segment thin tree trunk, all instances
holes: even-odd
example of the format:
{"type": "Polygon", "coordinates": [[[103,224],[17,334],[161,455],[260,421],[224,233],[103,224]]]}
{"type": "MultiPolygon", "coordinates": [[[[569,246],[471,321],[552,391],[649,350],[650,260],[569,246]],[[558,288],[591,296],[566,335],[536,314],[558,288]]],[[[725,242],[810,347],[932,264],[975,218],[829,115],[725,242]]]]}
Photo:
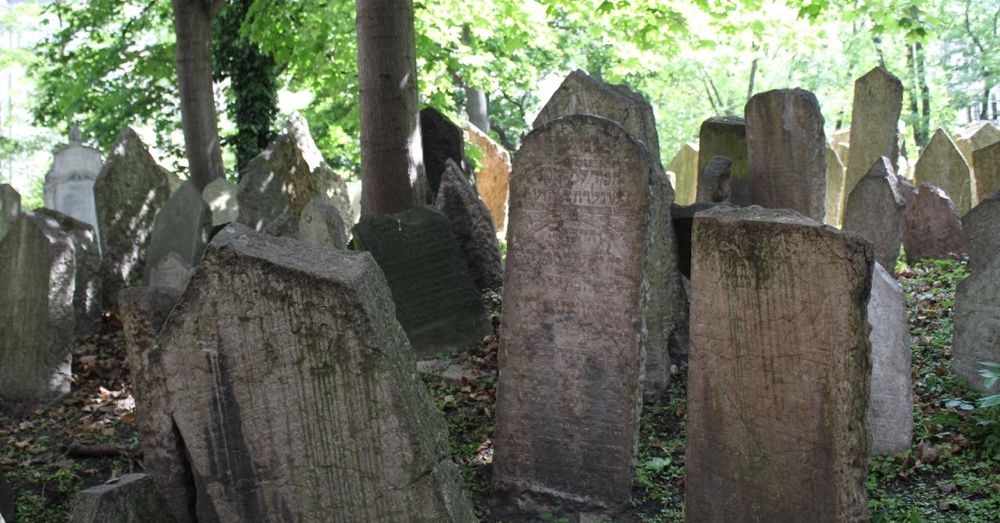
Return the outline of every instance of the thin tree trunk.
{"type": "Polygon", "coordinates": [[[428,191],[424,171],[418,112],[413,7],[412,0],[356,0],[360,99],[362,200],[362,216],[366,217],[399,212],[425,200],[428,191]]]}
{"type": "Polygon", "coordinates": [[[752,96],[753,96],[755,80],[755,76],[758,68],[758,58],[754,58],[752,62],[751,69],[749,77],[747,95],[746,99],[747,103],[752,96]]]}
{"type": "Polygon", "coordinates": [[[465,89],[466,95],[466,110],[470,123],[481,129],[484,133],[488,133],[490,128],[488,116],[488,104],[486,94],[474,88],[468,87],[465,89]]]}
{"type": "Polygon", "coordinates": [[[930,94],[926,76],[926,69],[925,60],[926,52],[920,43],[916,43],[916,61],[918,76],[918,83],[921,106],[921,136],[916,140],[917,146],[922,150],[929,143],[930,135],[930,121],[931,117],[930,94]]]}
{"type": "Polygon", "coordinates": [[[213,180],[224,176],[213,89],[211,45],[211,18],[225,3],[220,0],[211,3],[204,0],[173,0],[176,41],[176,66],[178,77],[182,125],[191,179],[200,190],[213,180]]]}

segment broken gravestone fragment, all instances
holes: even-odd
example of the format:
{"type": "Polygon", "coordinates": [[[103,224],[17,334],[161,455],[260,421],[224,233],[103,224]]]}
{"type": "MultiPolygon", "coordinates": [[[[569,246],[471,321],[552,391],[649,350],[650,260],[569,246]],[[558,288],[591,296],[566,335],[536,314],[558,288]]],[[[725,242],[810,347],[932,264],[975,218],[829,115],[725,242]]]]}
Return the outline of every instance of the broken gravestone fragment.
{"type": "Polygon", "coordinates": [[[867,306],[872,359],[871,391],[867,416],[872,436],[872,453],[893,454],[911,448],[913,417],[913,396],[911,378],[910,336],[903,293],[898,283],[880,264],[876,263],[873,270],[871,295],[867,306]]]}

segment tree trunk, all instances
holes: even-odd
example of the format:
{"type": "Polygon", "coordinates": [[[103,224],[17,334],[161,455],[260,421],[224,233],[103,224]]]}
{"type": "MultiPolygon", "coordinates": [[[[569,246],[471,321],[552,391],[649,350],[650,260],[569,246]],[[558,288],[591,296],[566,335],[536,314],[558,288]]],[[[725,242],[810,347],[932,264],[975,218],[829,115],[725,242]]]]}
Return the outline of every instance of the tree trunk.
{"type": "Polygon", "coordinates": [[[200,190],[213,180],[224,176],[214,99],[212,69],[211,42],[211,18],[224,3],[220,1],[213,3],[202,0],[173,0],[176,41],[176,66],[178,77],[182,125],[191,179],[200,190]]]}
{"type": "Polygon", "coordinates": [[[414,17],[412,0],[356,0],[360,101],[361,166],[362,184],[362,216],[367,217],[400,212],[425,199],[428,192],[424,171],[419,123],[414,34],[414,17]]]}
{"type": "Polygon", "coordinates": [[[926,80],[926,73],[924,56],[925,52],[920,42],[907,45],[907,64],[911,77],[911,86],[909,90],[909,99],[914,141],[918,149],[922,151],[929,141],[930,109],[929,91],[926,80]]]}

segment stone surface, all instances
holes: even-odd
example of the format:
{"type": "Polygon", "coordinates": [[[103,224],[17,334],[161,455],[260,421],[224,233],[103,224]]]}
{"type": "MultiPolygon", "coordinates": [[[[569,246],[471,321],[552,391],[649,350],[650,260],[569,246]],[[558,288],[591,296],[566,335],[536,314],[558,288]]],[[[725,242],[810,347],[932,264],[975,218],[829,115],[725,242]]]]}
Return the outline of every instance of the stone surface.
{"type": "Polygon", "coordinates": [[[2,240],[9,229],[21,213],[21,196],[10,184],[0,184],[0,242],[2,240]]]}
{"type": "Polygon", "coordinates": [[[750,193],[751,203],[774,209],[791,209],[820,222],[825,218],[827,169],[825,148],[824,121],[815,94],[801,89],[780,89],[754,95],[746,105],[746,123],[750,193]]]}
{"type": "Polygon", "coordinates": [[[1000,141],[991,145],[975,150],[973,154],[975,168],[973,175],[975,180],[974,185],[976,193],[976,202],[983,201],[999,191],[1000,191],[1000,141]]]}
{"type": "Polygon", "coordinates": [[[125,474],[113,483],[107,483],[83,490],[75,495],[68,523],[176,523],[170,516],[166,503],[157,490],[155,484],[147,474],[125,474]]]}
{"type": "MultiPolygon", "coordinates": [[[[959,130],[954,139],[955,144],[958,148],[972,171],[975,168],[973,151],[1000,142],[1000,130],[993,123],[980,120],[969,124],[963,128],[959,130]]],[[[973,201],[973,205],[977,202],[973,201]]]]}
{"type": "Polygon", "coordinates": [[[968,270],[974,273],[985,268],[1000,251],[1000,208],[1000,192],[982,201],[971,211],[962,218],[962,227],[969,256],[968,265],[968,270]]]}
{"type": "Polygon", "coordinates": [[[856,186],[848,197],[843,222],[843,230],[852,232],[873,242],[876,261],[886,267],[894,270],[899,253],[906,219],[905,189],[900,185],[900,180],[894,173],[888,159],[883,157],[871,167],[868,173],[856,186]]]}
{"type": "Polygon", "coordinates": [[[438,191],[442,176],[446,168],[446,163],[449,159],[460,164],[464,157],[464,136],[462,130],[449,119],[433,107],[426,107],[420,111],[420,125],[425,173],[430,190],[430,194],[432,202],[438,191]]]}
{"type": "Polygon", "coordinates": [[[657,395],[669,381],[668,337],[674,331],[680,292],[677,287],[673,232],[668,211],[674,195],[660,166],[637,139],[613,121],[585,114],[560,118],[528,134],[514,159],[511,188],[508,254],[504,286],[503,334],[499,351],[500,373],[497,391],[496,442],[493,475],[495,493],[506,505],[529,511],[556,506],[571,510],[615,511],[628,501],[637,441],[642,393],[657,395]]]}
{"type": "Polygon", "coordinates": [[[872,165],[882,157],[889,158],[893,173],[897,171],[898,153],[898,123],[902,108],[903,87],[900,80],[883,67],[876,67],[855,82],[854,89],[850,134],[850,154],[847,160],[847,168],[844,193],[849,195],[860,180],[866,176],[872,165]]]}
{"type": "Polygon", "coordinates": [[[671,205],[671,219],[676,236],[678,270],[685,278],[690,278],[693,222],[697,212],[722,206],[731,207],[728,203],[706,203],[702,202],[687,206],[671,205]]]}
{"type": "Polygon", "coordinates": [[[282,214],[268,223],[260,232],[273,236],[295,237],[298,232],[298,220],[289,210],[285,210],[282,214]]]}
{"type": "Polygon", "coordinates": [[[196,266],[209,239],[213,219],[210,208],[193,182],[185,181],[169,198],[156,217],[147,253],[145,279],[147,285],[151,280],[152,271],[169,253],[174,253],[190,266],[196,266]]]}
{"type": "Polygon", "coordinates": [[[296,162],[294,148],[289,138],[285,135],[281,135],[240,171],[240,179],[237,190],[237,202],[238,222],[260,231],[289,208],[289,203],[285,183],[280,175],[279,171],[296,162]]]}
{"type": "Polygon", "coordinates": [[[830,141],[839,158],[846,168],[849,159],[850,145],[850,127],[836,130],[831,137],[830,141]]]}
{"type": "Polygon", "coordinates": [[[392,297],[380,270],[369,254],[316,247],[292,239],[267,236],[238,225],[230,225],[213,239],[192,281],[157,336],[171,412],[202,495],[198,497],[198,521],[472,521],[474,517],[449,450],[445,423],[416,373],[414,356],[394,315],[392,297]]]}
{"type": "Polygon", "coordinates": [[[695,143],[683,144],[666,168],[668,173],[674,173],[674,180],[672,184],[676,191],[676,201],[678,205],[689,205],[694,203],[697,197],[698,173],[699,145],[695,143]]]}
{"type": "Polygon", "coordinates": [[[903,240],[904,250],[908,263],[912,264],[922,259],[932,259],[959,258],[966,248],[961,219],[953,203],[941,189],[933,185],[924,183],[912,203],[907,206],[903,240]]]}
{"type": "Polygon", "coordinates": [[[581,70],[576,70],[569,74],[538,114],[533,123],[533,128],[538,128],[560,117],[576,114],[584,114],[598,116],[617,122],[636,138],[644,143],[651,152],[657,164],[661,163],[658,137],[653,109],[650,103],[640,94],[632,90],[628,86],[607,84],[591,76],[581,70]]]}
{"type": "Polygon", "coordinates": [[[479,197],[489,210],[494,227],[499,235],[505,236],[510,174],[511,170],[511,158],[509,152],[501,145],[477,128],[470,124],[465,127],[466,139],[480,149],[483,154],[480,160],[480,168],[475,174],[475,186],[479,197]]]}
{"type": "Polygon", "coordinates": [[[713,156],[723,156],[729,158],[733,163],[730,169],[731,173],[730,186],[730,201],[736,205],[745,206],[751,203],[749,179],[749,170],[745,119],[737,117],[712,117],[702,123],[699,134],[698,173],[702,170],[713,156]]]}
{"type": "Polygon", "coordinates": [[[370,252],[384,273],[395,302],[396,315],[419,358],[429,357],[474,343],[493,330],[485,315],[485,309],[474,282],[466,267],[461,250],[452,232],[448,219],[434,208],[422,207],[396,214],[363,219],[354,228],[356,247],[370,252]]]}
{"type": "Polygon", "coordinates": [[[982,367],[979,362],[987,361],[1000,362],[1000,317],[997,313],[1000,308],[1000,254],[994,254],[991,260],[984,265],[973,268],[971,276],[959,283],[956,292],[954,311],[954,333],[952,353],[952,372],[976,390],[993,393],[1000,392],[1000,384],[995,384],[989,391],[984,387],[983,378],[978,374],[982,367]]]}
{"type": "Polygon", "coordinates": [[[435,203],[438,210],[448,218],[454,235],[462,251],[466,266],[479,291],[501,288],[503,282],[500,248],[488,209],[478,197],[475,190],[457,164],[449,160],[442,175],[435,203]]]}
{"type": "Polygon", "coordinates": [[[100,269],[101,261],[96,234],[91,225],[51,209],[42,208],[30,213],[39,220],[44,220],[47,228],[53,231],[57,230],[67,235],[73,245],[73,251],[75,280],[73,294],[73,303],[76,322],[74,332],[80,335],[93,334],[100,330],[102,321],[100,269]]]}
{"type": "Polygon", "coordinates": [[[866,311],[873,262],[870,245],[858,238],[827,227],[791,211],[748,208],[711,210],[699,213],[695,219],[691,309],[691,350],[688,374],[688,419],[685,467],[685,519],[690,522],[729,521],[775,522],[780,521],[841,522],[867,522],[865,480],[869,471],[869,432],[866,419],[871,369],[866,311]]]}
{"type": "Polygon", "coordinates": [[[713,156],[700,172],[698,182],[698,193],[697,202],[703,202],[716,203],[729,201],[731,194],[732,170],[733,160],[723,156],[713,156]]]}
{"type": "Polygon", "coordinates": [[[0,522],[12,523],[16,523],[15,514],[15,498],[13,493],[7,484],[2,472],[0,472],[0,522]]]}
{"type": "Polygon", "coordinates": [[[193,274],[194,270],[190,264],[175,252],[170,252],[164,257],[151,269],[148,285],[151,287],[161,287],[170,288],[182,292],[193,274]]]}
{"type": "Polygon", "coordinates": [[[237,200],[238,185],[224,178],[218,178],[206,185],[202,192],[202,197],[211,210],[213,227],[228,223],[237,222],[239,214],[239,206],[237,200]]]}
{"type": "Polygon", "coordinates": [[[297,224],[296,237],[301,241],[313,244],[332,248],[347,249],[347,239],[345,235],[345,226],[337,208],[318,197],[314,197],[303,210],[297,224]]]}
{"type": "Polygon", "coordinates": [[[872,433],[872,453],[893,454],[907,450],[911,446],[913,423],[913,396],[911,378],[910,336],[903,293],[898,283],[880,264],[875,263],[872,275],[871,292],[867,307],[868,321],[871,327],[869,338],[871,346],[871,372],[870,395],[867,418],[872,433]]]}
{"type": "Polygon", "coordinates": [[[155,162],[145,146],[133,130],[127,129],[118,136],[94,185],[94,195],[98,218],[103,257],[101,266],[102,294],[105,307],[112,308],[116,305],[117,295],[122,288],[138,284],[144,275],[147,251],[152,233],[155,216],[170,196],[167,172],[155,162]]]}
{"type": "Polygon", "coordinates": [[[971,209],[972,195],[972,180],[970,168],[963,156],[944,130],[939,128],[935,132],[914,166],[914,176],[917,184],[931,184],[941,188],[954,204],[960,215],[964,215],[971,209]]]}
{"type": "Polygon", "coordinates": [[[842,210],[844,206],[844,195],[843,193],[846,170],[844,164],[833,147],[828,145],[826,148],[826,192],[826,212],[824,223],[835,226],[840,226],[842,219],[842,210]]]}
{"type": "Polygon", "coordinates": [[[43,188],[45,207],[52,209],[91,225],[95,232],[99,232],[93,189],[95,181],[103,165],[101,153],[98,149],[82,145],[79,127],[74,126],[70,134],[69,144],[55,152],[52,166],[45,176],[43,188]]]}

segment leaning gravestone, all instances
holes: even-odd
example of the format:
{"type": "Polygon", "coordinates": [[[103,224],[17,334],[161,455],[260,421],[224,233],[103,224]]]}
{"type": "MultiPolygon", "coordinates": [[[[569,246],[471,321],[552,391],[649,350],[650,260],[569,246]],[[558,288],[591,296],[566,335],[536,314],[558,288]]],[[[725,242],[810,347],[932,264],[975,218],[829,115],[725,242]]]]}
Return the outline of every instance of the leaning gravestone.
{"type": "Polygon", "coordinates": [[[17,219],[21,212],[21,196],[10,184],[0,184],[0,241],[2,241],[7,232],[17,219]]]}
{"type": "Polygon", "coordinates": [[[730,186],[730,201],[736,205],[745,206],[751,203],[747,141],[746,123],[743,118],[735,117],[712,117],[702,123],[699,134],[698,169],[699,173],[703,170],[713,156],[723,156],[732,160],[730,186]]]}
{"type": "Polygon", "coordinates": [[[345,236],[345,226],[337,208],[318,197],[314,197],[303,210],[297,224],[296,238],[304,242],[327,247],[341,249],[347,249],[347,240],[345,236]]]}
{"type": "Polygon", "coordinates": [[[642,392],[661,392],[669,380],[666,342],[676,320],[675,302],[679,300],[669,212],[673,193],[662,170],[641,142],[612,120],[574,114],[531,131],[515,158],[511,187],[508,259],[505,277],[501,366],[497,393],[496,444],[493,477],[498,498],[525,510],[548,510],[555,505],[572,510],[613,511],[624,506],[629,495],[638,434],[642,392]]]}
{"type": "Polygon", "coordinates": [[[612,120],[620,124],[637,139],[643,142],[650,151],[656,163],[660,164],[659,140],[652,106],[642,95],[632,90],[627,85],[610,85],[590,76],[582,70],[575,70],[566,78],[541,110],[533,123],[533,128],[538,128],[560,117],[576,114],[594,115],[612,120]]]}
{"type": "Polygon", "coordinates": [[[712,203],[728,202],[731,196],[732,176],[732,160],[723,156],[713,156],[700,172],[698,182],[698,194],[697,201],[712,203]]]}
{"type": "Polygon", "coordinates": [[[943,190],[925,182],[911,204],[907,206],[903,239],[904,250],[908,263],[912,264],[922,259],[934,259],[959,258],[966,249],[961,219],[955,207],[943,190]]]}
{"type": "Polygon", "coordinates": [[[170,408],[199,488],[199,520],[209,513],[218,521],[311,521],[321,517],[338,521],[415,521],[466,522],[475,519],[449,451],[446,425],[415,371],[415,360],[404,333],[394,318],[393,301],[382,273],[370,255],[311,246],[292,239],[267,236],[238,225],[230,225],[213,239],[192,281],[157,336],[170,408]]]}
{"type": "Polygon", "coordinates": [[[74,271],[75,277],[73,300],[76,323],[74,332],[80,335],[97,333],[100,329],[102,312],[100,295],[101,289],[100,274],[101,256],[98,249],[98,241],[93,227],[89,224],[51,209],[41,208],[31,214],[39,220],[44,220],[47,228],[60,231],[68,236],[73,244],[74,271]]]}
{"type": "Polygon", "coordinates": [[[106,307],[115,307],[118,292],[125,287],[137,284],[144,274],[147,250],[152,233],[155,216],[170,196],[167,172],[157,164],[134,131],[128,128],[121,133],[109,152],[108,157],[94,185],[94,195],[98,218],[103,257],[101,269],[102,287],[102,298],[106,307]]]}
{"type": "Polygon", "coordinates": [[[224,178],[217,178],[204,187],[202,193],[202,197],[209,207],[212,213],[212,225],[217,226],[228,223],[237,222],[239,214],[239,209],[237,201],[237,196],[238,186],[234,183],[224,178]]]}
{"type": "Polygon", "coordinates": [[[151,478],[146,474],[124,474],[114,481],[83,490],[75,495],[68,523],[177,523],[171,517],[166,503],[157,490],[151,478]]]}
{"type": "Polygon", "coordinates": [[[503,234],[506,229],[506,221],[511,163],[510,155],[506,149],[472,124],[465,126],[466,139],[480,149],[483,154],[480,168],[475,174],[475,185],[477,193],[489,210],[495,228],[498,233],[503,234]]]}
{"type": "Polygon", "coordinates": [[[876,67],[855,82],[850,133],[850,154],[848,158],[845,185],[845,194],[849,195],[856,185],[868,172],[872,165],[882,157],[888,158],[893,172],[897,171],[898,149],[898,122],[901,114],[903,90],[900,80],[883,67],[876,67]]]}
{"type": "Polygon", "coordinates": [[[971,209],[972,195],[972,179],[969,166],[956,146],[944,131],[938,128],[917,161],[914,170],[914,176],[917,184],[931,184],[940,188],[951,199],[958,211],[960,216],[964,215],[971,209]]]}
{"type": "Polygon", "coordinates": [[[690,205],[696,202],[699,171],[698,167],[699,147],[697,143],[683,144],[665,170],[674,173],[676,196],[676,205],[690,205]]]}
{"type": "Polygon", "coordinates": [[[832,146],[827,145],[826,150],[826,164],[827,168],[826,185],[827,196],[826,203],[826,215],[823,223],[830,225],[839,226],[842,220],[841,213],[844,206],[844,196],[843,191],[846,171],[843,163],[835,150],[832,146]]]}
{"type": "MultiPolygon", "coordinates": [[[[952,354],[952,372],[975,389],[984,392],[992,393],[1000,391],[1000,382],[989,389],[984,388],[984,378],[978,374],[982,367],[981,362],[1000,362],[1000,317],[997,313],[1000,308],[1000,254],[993,250],[992,260],[983,265],[972,268],[972,275],[957,285],[954,310],[954,336],[952,354]]],[[[970,238],[970,247],[974,241],[970,238]]]]}
{"type": "Polygon", "coordinates": [[[747,208],[709,210],[695,217],[691,309],[691,340],[685,490],[686,521],[760,521],[867,522],[865,482],[869,469],[869,433],[866,417],[871,372],[866,307],[871,281],[872,254],[869,243],[786,210],[747,208]]]}
{"type": "Polygon", "coordinates": [[[753,204],[775,209],[791,209],[820,222],[825,218],[827,169],[825,147],[824,122],[815,94],[801,89],[780,89],[754,95],[746,105],[746,121],[750,193],[753,204]]]}
{"type": "Polygon", "coordinates": [[[901,185],[900,180],[893,172],[889,160],[883,157],[871,167],[867,175],[858,182],[848,197],[843,222],[843,230],[854,233],[874,243],[875,260],[890,270],[894,270],[901,245],[906,219],[905,188],[901,185]]]}
{"type": "Polygon", "coordinates": [[[985,268],[1000,251],[1000,197],[1000,192],[981,202],[962,218],[962,227],[969,255],[968,270],[973,273],[985,268]]]}
{"type": "Polygon", "coordinates": [[[912,438],[913,416],[913,397],[911,381],[909,325],[906,316],[905,300],[898,282],[877,262],[873,267],[871,292],[867,307],[868,321],[871,326],[870,334],[872,369],[867,419],[872,432],[872,453],[893,454],[910,448],[912,438]]]}
{"type": "Polygon", "coordinates": [[[497,290],[502,284],[501,253],[488,209],[478,198],[475,188],[471,185],[458,165],[449,160],[440,181],[435,203],[436,208],[448,218],[455,237],[462,251],[466,266],[480,292],[487,289],[497,290]]]}
{"type": "Polygon", "coordinates": [[[153,268],[170,253],[173,253],[190,266],[196,266],[208,240],[212,225],[212,213],[196,186],[190,181],[185,181],[169,198],[156,217],[147,253],[145,281],[149,283],[153,268]]]}
{"type": "Polygon", "coordinates": [[[193,267],[182,257],[174,252],[169,252],[166,256],[159,260],[155,266],[151,270],[148,282],[148,286],[152,287],[167,288],[173,289],[179,292],[183,291],[194,272],[193,267]]]}
{"type": "Polygon", "coordinates": [[[44,201],[46,207],[60,212],[90,225],[99,233],[93,187],[103,165],[101,152],[94,148],[82,145],[80,128],[75,126],[70,131],[69,144],[55,153],[52,167],[45,176],[44,185],[44,201]]]}
{"type": "Polygon", "coordinates": [[[975,168],[973,175],[975,180],[974,184],[976,193],[976,202],[983,201],[1000,190],[1000,141],[991,145],[975,150],[973,154],[975,168]]]}
{"type": "Polygon", "coordinates": [[[73,240],[48,220],[29,214],[21,214],[0,244],[0,283],[0,398],[21,404],[28,404],[69,392],[71,380],[70,367],[71,363],[70,348],[76,321],[74,306],[76,271],[73,240]]]}
{"type": "Polygon", "coordinates": [[[426,107],[420,111],[420,128],[425,172],[432,200],[437,193],[448,159],[461,164],[464,157],[464,136],[462,130],[449,119],[433,107],[426,107]]]}
{"type": "Polygon", "coordinates": [[[452,232],[448,219],[433,208],[421,207],[395,214],[362,219],[354,228],[355,240],[360,248],[370,252],[384,273],[395,303],[396,315],[419,358],[429,357],[474,343],[493,330],[486,317],[482,300],[466,267],[461,250],[452,232]]]}

